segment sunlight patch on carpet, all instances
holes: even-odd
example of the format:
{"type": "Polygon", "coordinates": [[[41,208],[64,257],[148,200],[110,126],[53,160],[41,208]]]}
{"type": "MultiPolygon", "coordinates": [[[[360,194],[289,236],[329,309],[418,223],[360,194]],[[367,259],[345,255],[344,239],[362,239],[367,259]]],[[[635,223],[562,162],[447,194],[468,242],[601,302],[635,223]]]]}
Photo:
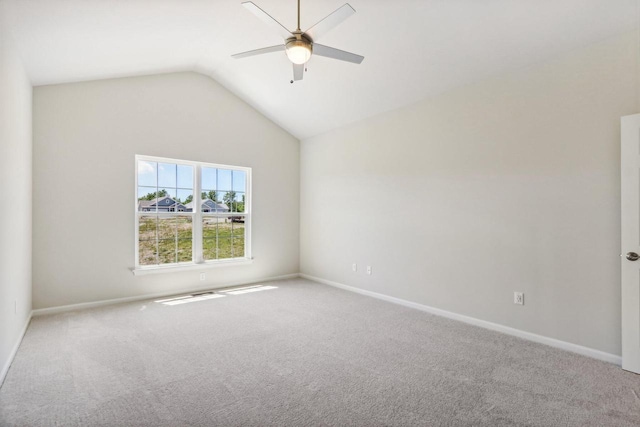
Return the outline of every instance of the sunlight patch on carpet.
{"type": "Polygon", "coordinates": [[[257,285],[253,286],[238,288],[234,288],[229,290],[221,291],[219,292],[229,295],[239,295],[241,294],[262,291],[266,290],[277,289],[277,287],[275,286],[257,285]]]}
{"type": "Polygon", "coordinates": [[[213,299],[220,298],[230,295],[238,295],[267,290],[277,289],[277,286],[257,285],[249,286],[233,288],[217,291],[210,291],[185,295],[164,299],[153,301],[157,303],[170,306],[213,299]]]}
{"type": "Polygon", "coordinates": [[[209,293],[187,295],[166,299],[160,300],[156,300],[155,302],[170,306],[200,301],[203,301],[218,298],[222,298],[226,296],[217,294],[212,292],[208,292],[209,293]]]}

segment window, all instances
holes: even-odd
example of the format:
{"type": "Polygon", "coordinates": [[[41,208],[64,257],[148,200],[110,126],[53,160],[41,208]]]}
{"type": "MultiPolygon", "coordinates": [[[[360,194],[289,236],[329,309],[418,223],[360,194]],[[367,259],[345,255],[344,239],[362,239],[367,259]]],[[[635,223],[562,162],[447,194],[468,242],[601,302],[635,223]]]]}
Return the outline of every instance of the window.
{"type": "Polygon", "coordinates": [[[141,156],[136,156],[136,185],[135,216],[136,230],[135,265],[137,270],[194,265],[233,263],[250,259],[250,190],[251,168],[141,156]]]}

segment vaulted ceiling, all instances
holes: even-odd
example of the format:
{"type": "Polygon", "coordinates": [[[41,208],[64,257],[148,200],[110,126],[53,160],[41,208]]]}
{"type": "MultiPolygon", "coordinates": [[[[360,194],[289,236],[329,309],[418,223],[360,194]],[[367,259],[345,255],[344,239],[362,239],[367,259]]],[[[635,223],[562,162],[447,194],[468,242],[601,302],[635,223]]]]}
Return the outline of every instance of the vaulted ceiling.
{"type": "MultiPolygon", "coordinates": [[[[638,27],[638,0],[348,0],[357,12],[318,42],[365,56],[364,62],[359,65],[312,56],[303,81],[291,84],[292,67],[283,51],[235,61],[231,54],[281,43],[282,39],[270,28],[240,5],[241,0],[0,0],[6,3],[9,21],[28,74],[34,85],[40,85],[187,70],[194,70],[210,76],[295,136],[303,139],[379,113],[407,105],[456,87],[533,64],[549,60],[563,53],[638,27]]],[[[342,5],[345,0],[301,0],[302,30],[306,29],[342,5]]],[[[252,0],[291,30],[296,28],[296,0],[252,0]]]]}

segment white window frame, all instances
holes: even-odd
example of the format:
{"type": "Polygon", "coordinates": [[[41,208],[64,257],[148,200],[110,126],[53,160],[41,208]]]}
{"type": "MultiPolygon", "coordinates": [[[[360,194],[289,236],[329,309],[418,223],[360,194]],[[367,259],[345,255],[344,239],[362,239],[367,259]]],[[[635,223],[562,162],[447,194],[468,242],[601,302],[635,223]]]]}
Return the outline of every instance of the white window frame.
{"type": "Polygon", "coordinates": [[[135,234],[135,266],[131,271],[136,275],[140,275],[167,272],[185,271],[222,266],[234,266],[252,263],[253,259],[251,255],[251,168],[245,167],[184,160],[144,155],[135,155],[135,195],[134,200],[135,234]],[[193,166],[193,203],[194,207],[192,212],[177,211],[173,212],[146,212],[138,211],[138,166],[140,161],[193,166]],[[160,217],[178,217],[183,216],[192,218],[192,262],[171,263],[156,265],[139,265],[139,217],[150,214],[160,217]],[[207,212],[203,214],[202,209],[202,194],[201,172],[203,167],[221,169],[241,171],[245,172],[245,193],[244,213],[232,212],[225,213],[207,212]],[[244,244],[245,252],[243,257],[211,260],[204,260],[203,251],[203,218],[208,217],[226,218],[230,216],[243,216],[245,220],[244,225],[245,233],[244,244]]]}

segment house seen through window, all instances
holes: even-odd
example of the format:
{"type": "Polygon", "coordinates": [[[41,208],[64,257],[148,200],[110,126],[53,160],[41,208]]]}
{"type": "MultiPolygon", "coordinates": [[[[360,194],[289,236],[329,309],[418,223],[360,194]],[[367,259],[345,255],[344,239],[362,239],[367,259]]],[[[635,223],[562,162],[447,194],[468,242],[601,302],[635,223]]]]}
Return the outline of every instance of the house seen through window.
{"type": "Polygon", "coordinates": [[[158,266],[228,262],[250,258],[249,250],[250,246],[250,168],[140,156],[136,156],[136,267],[147,268],[158,266]]]}

